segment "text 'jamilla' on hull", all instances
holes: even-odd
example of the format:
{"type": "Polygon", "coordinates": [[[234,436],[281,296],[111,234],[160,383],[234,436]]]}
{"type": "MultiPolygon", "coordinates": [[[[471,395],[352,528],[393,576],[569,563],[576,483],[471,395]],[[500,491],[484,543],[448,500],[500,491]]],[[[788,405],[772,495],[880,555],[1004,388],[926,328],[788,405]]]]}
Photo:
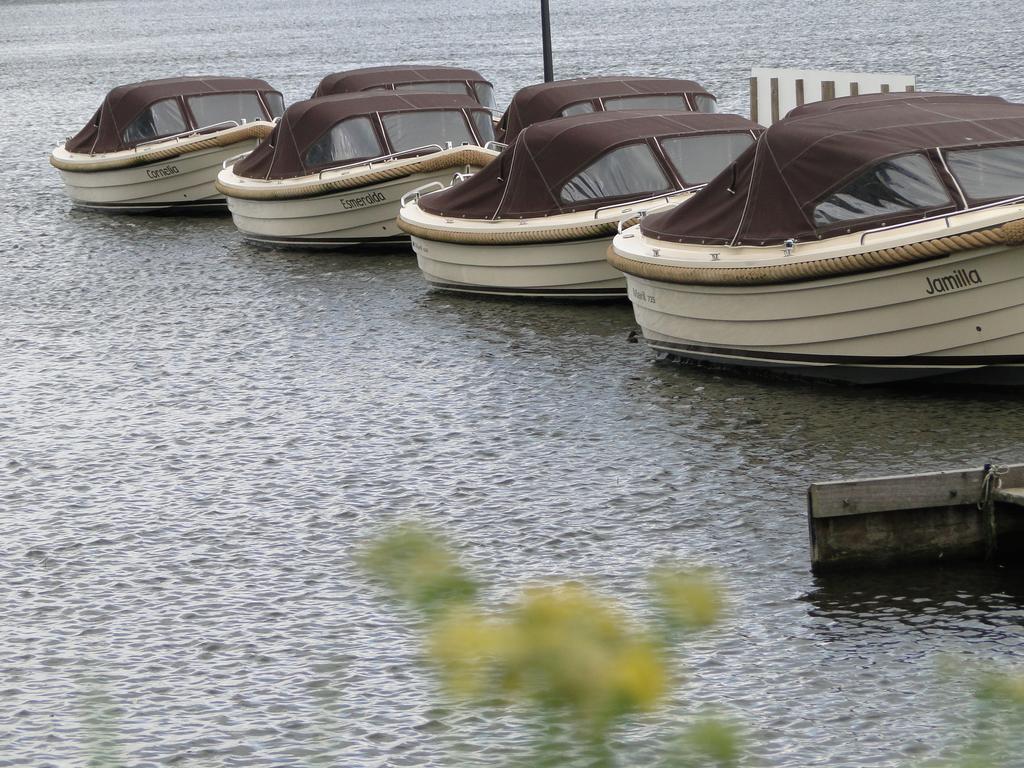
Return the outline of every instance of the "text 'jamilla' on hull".
{"type": "Polygon", "coordinates": [[[408,238],[395,223],[402,196],[429,182],[449,181],[455,172],[471,173],[499,155],[491,146],[494,127],[488,112],[469,96],[427,93],[369,92],[322,97],[294,104],[288,109],[274,132],[251,154],[220,173],[216,187],[227,196],[234,223],[247,240],[286,247],[326,248],[407,243],[408,238]]]}
{"type": "Polygon", "coordinates": [[[682,203],[752,143],[761,127],[736,115],[648,111],[615,111],[555,119],[529,125],[491,166],[450,188],[406,201],[400,212],[399,226],[411,235],[420,268],[431,285],[440,289],[469,293],[557,298],[615,298],[625,296],[624,276],[607,263],[606,252],[620,220],[682,203]]]}
{"type": "Polygon", "coordinates": [[[68,195],[76,207],[114,212],[138,213],[224,210],[227,203],[215,187],[215,179],[225,160],[253,148],[273,130],[273,121],[284,113],[282,95],[261,79],[217,77],[184,77],[150,81],[117,87],[110,92],[92,119],[78,134],[53,151],[49,162],[59,169],[68,195]]]}
{"type": "Polygon", "coordinates": [[[671,358],[858,383],[914,381],[1024,385],[1024,106],[989,97],[921,93],[853,97],[798,108],[774,127],[681,210],[654,215],[616,237],[608,260],[625,273],[636,316],[650,347],[671,358]]]}

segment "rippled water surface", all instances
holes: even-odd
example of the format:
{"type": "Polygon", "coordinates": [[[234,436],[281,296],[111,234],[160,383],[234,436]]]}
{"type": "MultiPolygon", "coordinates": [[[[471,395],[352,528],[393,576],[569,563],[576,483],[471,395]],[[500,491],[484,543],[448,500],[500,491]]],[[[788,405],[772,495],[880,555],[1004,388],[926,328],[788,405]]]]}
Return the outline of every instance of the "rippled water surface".
{"type": "MultiPolygon", "coordinates": [[[[182,73],[263,75],[295,101],[331,70],[408,60],[474,65],[496,80],[500,101],[540,75],[535,3],[292,2],[12,2],[0,5],[0,146],[4,159],[0,230],[0,766],[85,765],[88,746],[109,739],[126,764],[210,766],[385,766],[494,765],[525,747],[521,722],[443,707],[434,682],[419,667],[414,621],[383,604],[351,563],[354,547],[392,521],[414,516],[446,529],[499,597],[536,578],[582,576],[639,607],[649,566],[666,557],[715,566],[728,583],[735,611],[722,626],[678,649],[691,673],[671,712],[622,733],[642,765],[651,733],[672,729],[700,704],[719,703],[754,731],[747,766],[896,766],[933,755],[962,738],[970,722],[969,681],[939,672],[941,658],[982,665],[1020,663],[1024,654],[1024,587],[1019,574],[978,568],[822,579],[809,574],[803,492],[811,481],[1023,460],[1024,410],[1019,394],[852,389],[763,382],[655,363],[647,348],[626,342],[633,323],[629,306],[570,306],[470,300],[429,293],[410,255],[336,257],[257,250],[239,241],[229,219],[114,218],[71,212],[45,156],[55,143],[79,128],[113,84],[182,73]]],[[[923,88],[976,90],[1019,98],[1020,13],[1016,3],[860,2],[555,2],[556,72],[561,77],[619,71],[694,76],[719,94],[724,107],[745,112],[748,67],[785,65],[914,72],[923,88]]]]}

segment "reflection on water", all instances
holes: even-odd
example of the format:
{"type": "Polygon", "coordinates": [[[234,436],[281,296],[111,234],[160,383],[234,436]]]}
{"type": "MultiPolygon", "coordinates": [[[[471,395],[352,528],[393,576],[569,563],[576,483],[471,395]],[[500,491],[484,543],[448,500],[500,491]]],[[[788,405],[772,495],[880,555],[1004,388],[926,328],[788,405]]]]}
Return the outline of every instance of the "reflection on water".
{"type": "MultiPolygon", "coordinates": [[[[1016,573],[956,569],[901,575],[812,577],[808,570],[805,491],[811,481],[1019,461],[1024,409],[1017,394],[915,389],[864,390],[752,379],[661,363],[627,336],[636,327],[628,304],[534,304],[431,293],[408,253],[338,256],[257,249],[241,241],[227,218],[104,217],[69,210],[45,153],[90,116],[111,84],[200,70],[265,76],[292,100],[306,96],[327,70],[405,60],[474,64],[498,83],[499,102],[539,74],[533,4],[466,4],[459,12],[396,0],[365,6],[198,0],[189,4],[192,32],[172,35],[154,4],[9,2],[0,8],[6,34],[0,42],[0,148],[9,162],[0,181],[2,347],[0,429],[0,766],[83,764],[84,744],[112,739],[128,765],[487,765],[526,753],[522,723],[440,706],[437,687],[421,670],[409,621],[384,610],[350,560],[357,543],[397,519],[419,517],[447,531],[500,599],[530,580],[582,576],[643,610],[646,572],[660,559],[709,564],[721,570],[733,599],[731,619],[677,650],[689,676],[672,715],[627,729],[639,765],[652,763],[643,735],[679,726],[697,704],[720,703],[756,731],[750,766],[902,766],[962,736],[970,682],[938,674],[939,657],[983,664],[1021,662],[1022,593],[1016,573]],[[102,712],[112,727],[84,724],[82,709],[102,712]],[[344,35],[312,35],[309,19],[344,35]]],[[[771,8],[675,1],[634,7],[564,2],[555,9],[557,71],[564,77],[627,68],[642,75],[694,75],[717,92],[725,109],[744,109],[747,67],[756,64],[915,71],[925,87],[1021,94],[1003,69],[1019,48],[1010,4],[832,3],[814,9],[788,0],[771,8]],[[928,18],[910,43],[905,24],[928,18]],[[981,35],[990,56],[975,55],[981,35]]]]}

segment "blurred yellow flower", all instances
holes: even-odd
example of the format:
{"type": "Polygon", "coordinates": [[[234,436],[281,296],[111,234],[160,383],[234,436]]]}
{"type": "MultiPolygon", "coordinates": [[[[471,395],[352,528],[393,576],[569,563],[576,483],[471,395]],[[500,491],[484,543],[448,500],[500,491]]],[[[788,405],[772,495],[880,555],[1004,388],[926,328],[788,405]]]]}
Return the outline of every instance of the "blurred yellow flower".
{"type": "Polygon", "coordinates": [[[381,581],[401,600],[429,613],[441,611],[452,605],[467,603],[475,597],[478,588],[441,539],[418,525],[407,524],[398,527],[388,534],[372,543],[359,557],[365,570],[381,581]]]}
{"type": "Polygon", "coordinates": [[[652,580],[662,608],[668,621],[673,628],[689,630],[704,628],[713,624],[720,618],[724,608],[721,589],[715,584],[708,572],[701,570],[680,570],[661,568],[653,573],[652,580]]]}
{"type": "Polygon", "coordinates": [[[428,654],[441,671],[445,683],[452,693],[464,697],[473,697],[496,694],[496,681],[513,642],[513,634],[506,623],[487,617],[469,607],[460,607],[452,610],[432,626],[428,642],[428,654]]]}
{"type": "MultiPolygon", "coordinates": [[[[487,613],[474,604],[479,589],[440,539],[417,526],[403,526],[371,545],[361,557],[364,568],[390,588],[395,595],[424,612],[430,620],[426,652],[448,690],[456,696],[517,699],[545,710],[563,712],[575,722],[579,736],[594,744],[606,744],[610,729],[620,717],[657,708],[673,682],[666,664],[665,633],[635,628],[612,602],[575,583],[526,589],[518,601],[503,611],[487,613]]],[[[654,576],[658,595],[671,626],[694,628],[710,625],[722,610],[718,588],[705,573],[662,570],[654,576]]],[[[717,740],[708,732],[709,751],[715,751],[717,740]]]]}

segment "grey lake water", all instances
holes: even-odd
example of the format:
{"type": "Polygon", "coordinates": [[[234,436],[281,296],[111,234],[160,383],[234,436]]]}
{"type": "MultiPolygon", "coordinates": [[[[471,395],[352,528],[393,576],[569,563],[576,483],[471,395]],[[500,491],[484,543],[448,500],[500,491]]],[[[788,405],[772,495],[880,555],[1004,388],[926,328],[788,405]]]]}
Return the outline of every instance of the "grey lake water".
{"type": "MultiPolygon", "coordinates": [[[[410,254],[337,256],[259,250],[241,241],[228,218],[117,218],[72,211],[46,154],[83,124],[114,84],[178,74],[241,74],[265,77],[292,101],[306,97],[326,72],[385,63],[430,62],[476,66],[496,82],[500,103],[541,75],[537,3],[267,0],[6,2],[0,5],[0,526],[0,766],[83,766],[104,749],[131,766],[495,766],[527,751],[529,731],[516,716],[448,705],[420,661],[416,620],[385,603],[352,562],[365,539],[401,520],[420,519],[446,532],[499,601],[537,580],[581,578],[643,613],[648,569],[665,559],[714,567],[727,587],[733,608],[724,623],[674,649],[688,677],[667,710],[629,726],[619,735],[630,765],[653,765],[659,739],[709,705],[740,720],[750,732],[744,766],[904,766],[939,755],[965,738],[972,726],[972,670],[1024,664],[1024,578],[1012,569],[955,568],[817,578],[809,570],[804,490],[811,481],[1024,461],[1024,403],[1017,392],[845,388],[759,380],[666,364],[626,337],[635,326],[629,306],[483,301],[431,293],[410,254]]],[[[1020,10],[1017,2],[749,2],[552,0],[557,76],[621,73],[694,77],[719,95],[724,109],[745,113],[750,66],[784,66],[915,73],[922,89],[967,90],[1022,99],[1020,10]]]]}

